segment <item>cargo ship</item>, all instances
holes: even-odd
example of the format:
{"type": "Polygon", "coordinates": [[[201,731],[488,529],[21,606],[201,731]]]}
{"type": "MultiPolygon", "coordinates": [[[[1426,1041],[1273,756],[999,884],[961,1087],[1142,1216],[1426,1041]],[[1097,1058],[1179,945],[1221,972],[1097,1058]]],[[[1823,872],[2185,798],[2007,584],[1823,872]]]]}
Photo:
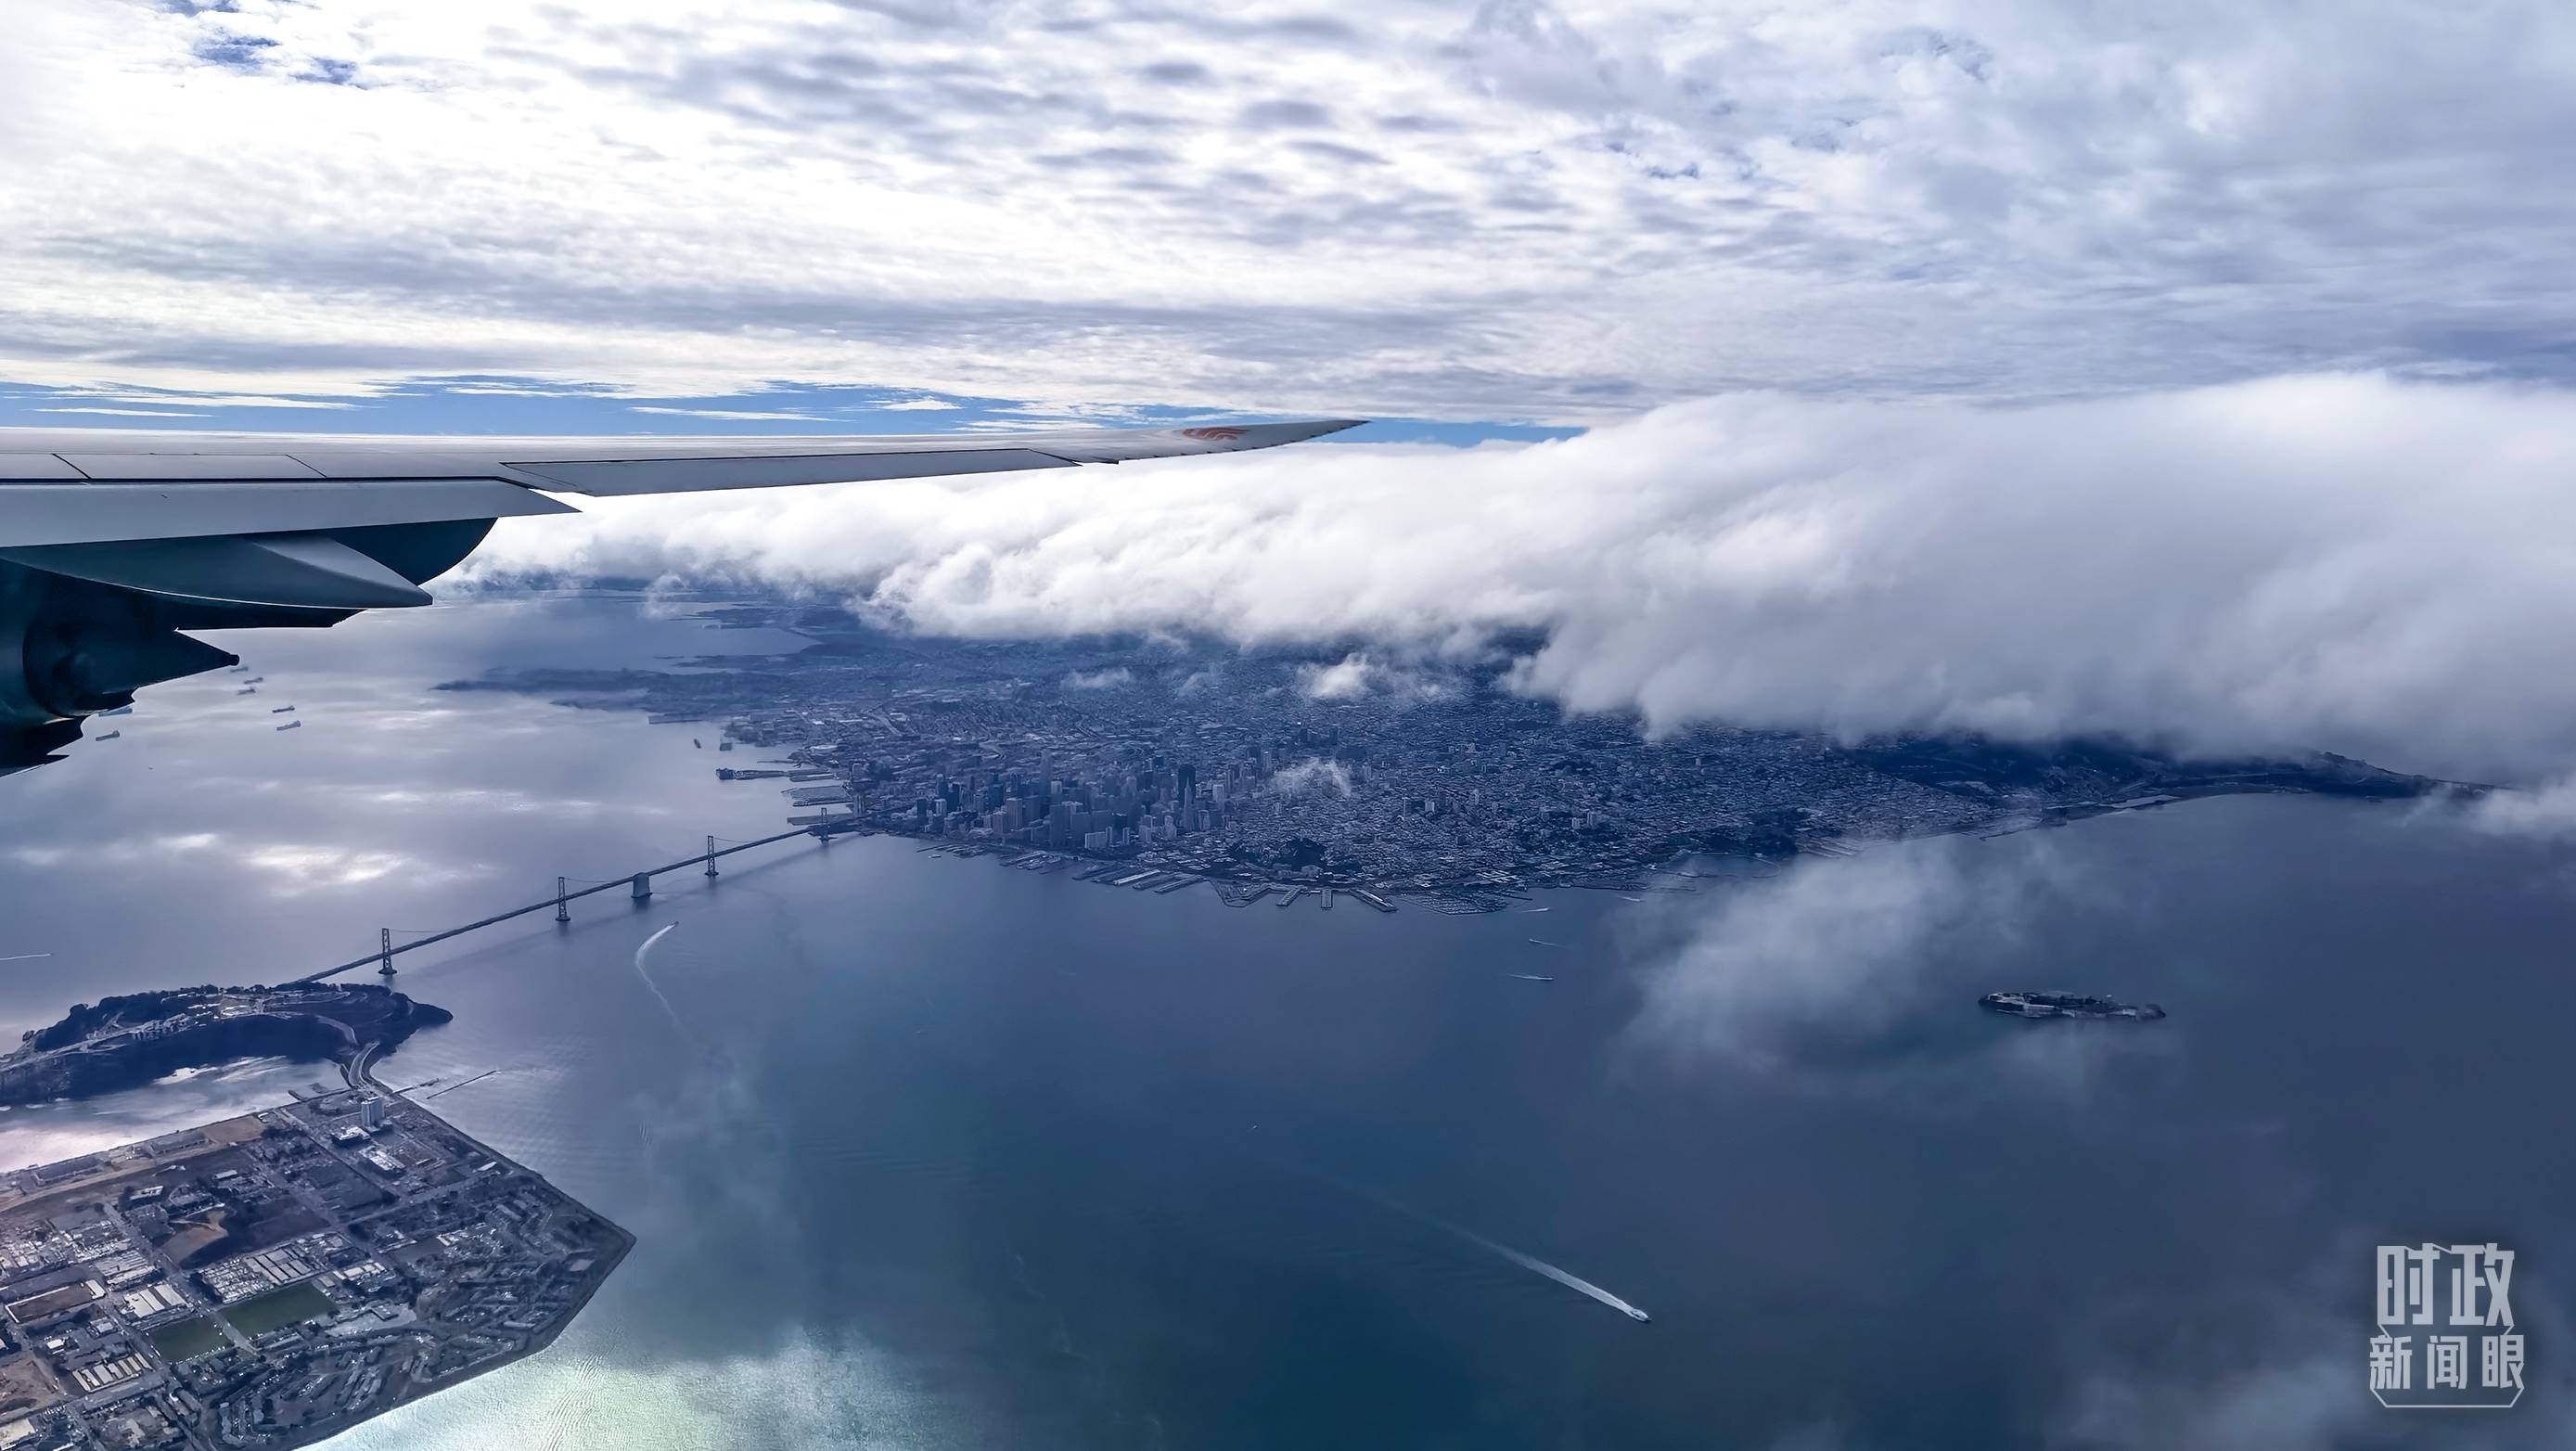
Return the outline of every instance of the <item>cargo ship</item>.
{"type": "Polygon", "coordinates": [[[1981,996],[1980,1005],[1991,1012],[2025,1018],[2066,1018],[2153,1021],[2167,1016],[2161,1007],[2153,1004],[2126,1004],[2106,997],[2058,992],[1998,992],[1981,996]]]}

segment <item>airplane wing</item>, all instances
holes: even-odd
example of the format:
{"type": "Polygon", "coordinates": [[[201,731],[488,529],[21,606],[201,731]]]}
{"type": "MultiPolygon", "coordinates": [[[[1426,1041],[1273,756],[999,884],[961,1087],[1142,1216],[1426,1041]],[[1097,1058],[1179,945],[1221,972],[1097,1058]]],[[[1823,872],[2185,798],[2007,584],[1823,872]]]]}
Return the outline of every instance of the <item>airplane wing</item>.
{"type": "Polygon", "coordinates": [[[177,631],[329,623],[360,609],[427,604],[425,583],[463,559],[500,517],[576,512],[554,494],[613,496],[961,475],[1227,453],[1297,442],[1355,426],[1350,419],[898,436],[416,438],[69,429],[0,429],[0,729],[37,725],[126,703],[137,686],[231,663],[233,657],[177,631]]]}
{"type": "Polygon", "coordinates": [[[130,430],[0,429],[0,549],[241,533],[328,529],[570,511],[535,490],[608,496],[960,475],[1235,452],[1301,441],[1355,426],[1354,420],[1136,428],[1082,428],[1003,433],[861,436],[502,438],[162,433],[130,430]]]}

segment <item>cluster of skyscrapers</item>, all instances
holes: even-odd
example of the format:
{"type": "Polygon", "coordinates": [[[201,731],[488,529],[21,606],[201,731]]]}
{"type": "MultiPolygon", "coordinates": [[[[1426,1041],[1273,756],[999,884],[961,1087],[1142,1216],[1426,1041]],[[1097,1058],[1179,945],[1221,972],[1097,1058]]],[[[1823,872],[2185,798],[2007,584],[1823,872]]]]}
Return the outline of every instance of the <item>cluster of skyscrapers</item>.
{"type": "MultiPolygon", "coordinates": [[[[1053,778],[1042,772],[974,770],[936,780],[929,794],[915,796],[910,805],[911,828],[953,837],[981,834],[1005,844],[1094,853],[1122,850],[1223,829],[1229,808],[1257,785],[1257,776],[1240,765],[1219,768],[1202,782],[1196,765],[1155,754],[1138,768],[1090,779],[1053,778]]],[[[874,767],[891,775],[891,766],[874,767]]]]}

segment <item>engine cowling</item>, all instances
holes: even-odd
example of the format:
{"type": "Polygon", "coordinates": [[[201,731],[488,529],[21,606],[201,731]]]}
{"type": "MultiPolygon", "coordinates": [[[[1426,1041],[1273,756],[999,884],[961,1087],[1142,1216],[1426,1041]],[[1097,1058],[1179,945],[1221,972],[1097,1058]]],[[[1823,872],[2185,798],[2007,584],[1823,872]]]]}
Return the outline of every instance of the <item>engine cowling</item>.
{"type": "Polygon", "coordinates": [[[363,609],[427,603],[419,586],[451,567],[480,543],[494,521],[487,519],[370,527],[323,532],[0,549],[0,733],[36,731],[53,738],[52,725],[132,703],[137,689],[238,663],[238,657],[187,632],[240,628],[325,627],[363,609]]]}
{"type": "Polygon", "coordinates": [[[20,729],[127,705],[143,686],[235,664],[239,657],[186,635],[161,618],[151,597],[56,576],[0,561],[0,723],[20,729]]]}

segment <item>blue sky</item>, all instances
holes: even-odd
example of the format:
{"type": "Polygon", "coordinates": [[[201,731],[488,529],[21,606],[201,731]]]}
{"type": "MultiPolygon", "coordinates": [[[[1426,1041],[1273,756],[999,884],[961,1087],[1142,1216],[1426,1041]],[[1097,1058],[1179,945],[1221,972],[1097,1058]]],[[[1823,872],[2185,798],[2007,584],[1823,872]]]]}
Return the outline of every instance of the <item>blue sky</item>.
{"type": "MultiPolygon", "coordinates": [[[[925,433],[1041,426],[1068,420],[1156,425],[1253,416],[1149,405],[1098,408],[1071,413],[1000,399],[947,396],[873,388],[778,384],[747,393],[682,397],[638,396],[526,378],[462,377],[412,380],[359,396],[213,395],[125,386],[77,389],[0,385],[0,426],[381,433],[576,434],[744,434],[925,433]]],[[[1579,427],[1387,418],[1333,437],[1345,443],[1428,442],[1463,446],[1498,439],[1522,441],[1576,436],[1579,427]]]]}

